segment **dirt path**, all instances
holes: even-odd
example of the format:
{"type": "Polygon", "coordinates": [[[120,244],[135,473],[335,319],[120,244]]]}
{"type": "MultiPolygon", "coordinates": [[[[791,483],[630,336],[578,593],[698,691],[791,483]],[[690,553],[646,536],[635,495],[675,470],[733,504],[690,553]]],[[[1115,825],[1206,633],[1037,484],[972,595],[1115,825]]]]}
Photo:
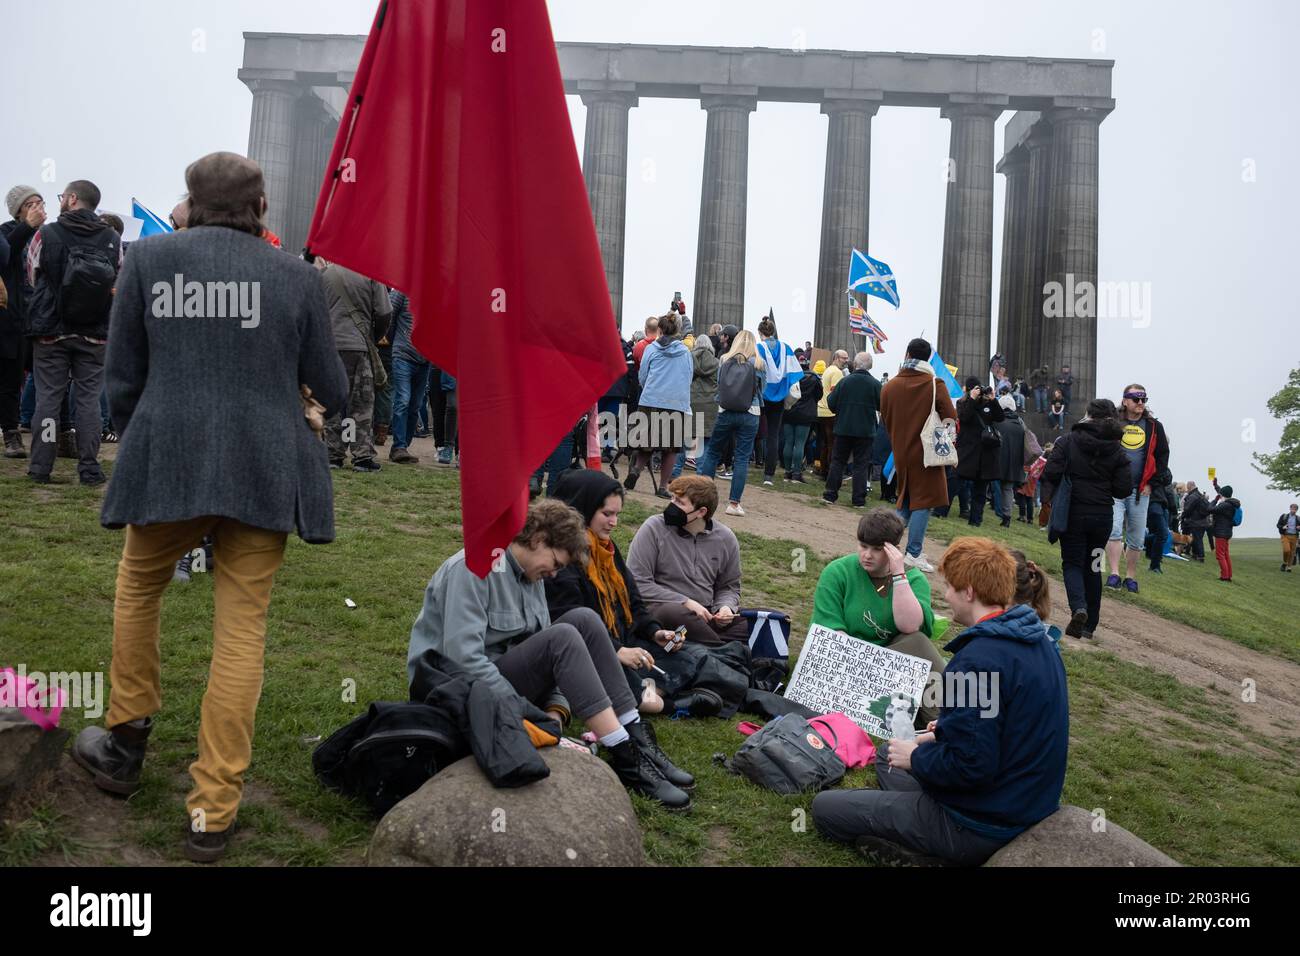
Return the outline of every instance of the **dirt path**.
{"type": "MultiPolygon", "coordinates": [[[[1300,725],[1300,665],[1243,647],[1235,642],[1166,619],[1120,600],[1103,597],[1100,626],[1093,642],[1087,643],[1066,638],[1062,646],[1072,653],[1110,651],[1122,659],[1172,676],[1185,685],[1227,692],[1215,698],[1227,702],[1247,730],[1275,737],[1279,731],[1292,736],[1300,725]],[[1242,701],[1243,680],[1255,681],[1255,702],[1242,701]]],[[[750,482],[744,492],[745,517],[718,516],[735,531],[744,531],[766,538],[782,538],[801,543],[823,558],[837,557],[854,549],[856,523],[862,512],[842,504],[827,506],[804,496],[762,488],[750,482]]],[[[1063,629],[1068,620],[1062,610],[1068,607],[1063,583],[1055,577],[1052,581],[1053,621],[1063,629]]],[[[924,552],[936,566],[946,546],[927,536],[924,552]]],[[[662,503],[651,494],[639,490],[631,496],[651,509],[662,503]]],[[[936,572],[932,577],[936,607],[941,607],[942,577],[936,572]]],[[[719,493],[725,502],[727,483],[719,482],[719,493]]],[[[648,489],[649,482],[644,476],[641,483],[648,489]]]]}

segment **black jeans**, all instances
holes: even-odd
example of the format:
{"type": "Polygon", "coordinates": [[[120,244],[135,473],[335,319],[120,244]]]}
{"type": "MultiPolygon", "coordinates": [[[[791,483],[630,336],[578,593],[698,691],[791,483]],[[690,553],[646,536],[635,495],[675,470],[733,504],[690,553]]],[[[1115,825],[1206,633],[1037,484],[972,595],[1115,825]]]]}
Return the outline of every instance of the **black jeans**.
{"type": "Polygon", "coordinates": [[[969,523],[975,526],[981,525],[990,481],[982,479],[975,479],[970,481],[969,523]]]}
{"type": "Polygon", "coordinates": [[[766,432],[764,470],[765,479],[772,479],[780,458],[780,445],[784,407],[783,402],[779,401],[772,402],[764,400],[762,404],[762,416],[766,426],[766,432]]]}
{"type": "Polygon", "coordinates": [[[823,497],[829,501],[836,502],[850,454],[853,458],[852,473],[852,502],[855,507],[865,505],[869,489],[868,477],[872,439],[835,435],[830,468],[823,497]]]}
{"type": "Polygon", "coordinates": [[[1204,542],[1205,528],[1201,528],[1190,531],[1192,555],[1197,560],[1203,561],[1205,556],[1204,547],[1204,542]]]}
{"type": "Polygon", "coordinates": [[[1112,517],[1110,513],[1082,514],[1071,513],[1066,532],[1059,539],[1062,561],[1062,573],[1071,611],[1085,609],[1089,617],[1083,629],[1091,633],[1098,626],[1102,588],[1100,553],[1104,551],[1110,535],[1112,517]]]}
{"type": "MultiPolygon", "coordinates": [[[[20,398],[25,378],[25,345],[21,340],[8,343],[15,354],[11,357],[0,354],[0,428],[4,431],[16,431],[19,426],[19,412],[20,398]]],[[[4,345],[0,345],[0,353],[4,351],[4,345]]]]}

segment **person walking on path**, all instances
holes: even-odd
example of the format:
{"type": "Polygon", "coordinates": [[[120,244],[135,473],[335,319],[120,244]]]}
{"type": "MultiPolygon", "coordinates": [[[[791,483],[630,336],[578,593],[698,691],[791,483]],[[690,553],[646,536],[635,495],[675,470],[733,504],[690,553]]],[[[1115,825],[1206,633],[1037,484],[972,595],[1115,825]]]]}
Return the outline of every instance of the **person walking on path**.
{"type": "Polygon", "coordinates": [[[823,500],[829,504],[836,502],[848,460],[852,455],[852,503],[854,507],[865,507],[870,490],[869,475],[871,454],[881,393],[881,385],[870,373],[872,358],[871,353],[861,352],[855,357],[853,372],[839,383],[830,400],[831,407],[835,414],[835,442],[823,500]]]}
{"type": "Polygon", "coordinates": [[[1132,493],[1114,504],[1112,529],[1106,552],[1110,573],[1105,585],[1114,590],[1120,590],[1121,554],[1126,558],[1126,576],[1121,584],[1129,593],[1138,593],[1137,560],[1143,548],[1147,527],[1147,516],[1153,488],[1161,488],[1172,479],[1168,468],[1169,446],[1164,427],[1151,413],[1147,405],[1148,394],[1142,385],[1134,383],[1126,387],[1119,417],[1120,424],[1124,431],[1122,442],[1129,459],[1132,472],[1132,493]]]}

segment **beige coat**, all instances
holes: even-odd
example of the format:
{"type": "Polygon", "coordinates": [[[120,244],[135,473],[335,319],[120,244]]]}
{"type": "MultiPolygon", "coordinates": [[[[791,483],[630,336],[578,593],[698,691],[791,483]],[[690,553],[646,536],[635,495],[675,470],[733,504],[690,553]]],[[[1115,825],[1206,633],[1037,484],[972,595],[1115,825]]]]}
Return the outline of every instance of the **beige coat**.
{"type": "MultiPolygon", "coordinates": [[[[902,369],[884,385],[881,395],[881,421],[889,432],[897,473],[897,497],[900,507],[905,501],[911,510],[949,505],[946,471],[943,467],[924,467],[920,435],[931,410],[934,375],[911,369],[902,369]]],[[[955,407],[944,385],[940,381],[933,404],[942,419],[956,419],[955,407]]]]}

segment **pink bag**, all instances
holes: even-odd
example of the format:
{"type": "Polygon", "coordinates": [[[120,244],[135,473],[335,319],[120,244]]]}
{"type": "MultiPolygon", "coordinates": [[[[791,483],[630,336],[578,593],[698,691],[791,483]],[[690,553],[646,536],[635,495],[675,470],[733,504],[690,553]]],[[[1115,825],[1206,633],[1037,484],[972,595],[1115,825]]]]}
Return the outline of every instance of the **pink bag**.
{"type": "Polygon", "coordinates": [[[64,703],[64,696],[61,688],[54,703],[50,703],[50,692],[48,688],[40,693],[37,682],[25,676],[20,679],[12,667],[0,668],[0,707],[15,707],[46,732],[57,728],[64,703]]]}
{"type": "MultiPolygon", "coordinates": [[[[836,712],[812,718],[807,721],[824,739],[831,743],[835,753],[846,765],[848,769],[856,769],[868,766],[875,761],[876,753],[874,745],[865,731],[844,714],[836,712]]],[[[758,731],[762,725],[747,721],[737,724],[737,730],[747,737],[758,731]]]]}

